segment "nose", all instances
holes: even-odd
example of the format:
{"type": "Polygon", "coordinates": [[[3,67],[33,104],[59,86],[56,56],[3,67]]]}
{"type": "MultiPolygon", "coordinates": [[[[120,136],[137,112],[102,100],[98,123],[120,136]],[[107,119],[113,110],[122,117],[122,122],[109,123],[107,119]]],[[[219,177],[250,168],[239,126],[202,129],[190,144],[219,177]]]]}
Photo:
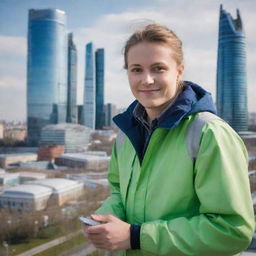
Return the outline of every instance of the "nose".
{"type": "Polygon", "coordinates": [[[150,85],[154,83],[154,78],[150,72],[144,72],[142,75],[141,79],[142,85],[150,85]]]}

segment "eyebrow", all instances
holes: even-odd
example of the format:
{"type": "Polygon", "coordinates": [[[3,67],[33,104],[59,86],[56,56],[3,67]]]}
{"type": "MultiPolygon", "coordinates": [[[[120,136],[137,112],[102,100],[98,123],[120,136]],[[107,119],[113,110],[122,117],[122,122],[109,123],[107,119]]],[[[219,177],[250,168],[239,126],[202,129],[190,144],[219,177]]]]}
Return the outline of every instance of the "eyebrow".
{"type": "MultiPolygon", "coordinates": [[[[157,63],[153,63],[153,64],[149,66],[162,65],[166,65],[167,67],[167,64],[163,62],[155,62],[157,63]]],[[[133,64],[129,65],[129,67],[136,66],[134,67],[139,67],[143,65],[140,64],[133,64]]]]}

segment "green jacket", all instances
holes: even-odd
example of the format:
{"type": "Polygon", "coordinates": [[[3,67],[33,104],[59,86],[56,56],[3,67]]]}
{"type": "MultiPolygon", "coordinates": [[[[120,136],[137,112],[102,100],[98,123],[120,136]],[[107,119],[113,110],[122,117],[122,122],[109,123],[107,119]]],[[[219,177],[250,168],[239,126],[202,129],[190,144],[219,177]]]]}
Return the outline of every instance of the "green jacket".
{"type": "Polygon", "coordinates": [[[210,120],[202,129],[199,151],[194,162],[189,154],[187,144],[187,135],[188,127],[198,114],[192,114],[181,120],[175,128],[169,129],[158,128],[153,132],[141,163],[130,140],[126,137],[117,151],[117,142],[114,146],[108,173],[108,177],[112,192],[110,196],[97,211],[97,213],[111,213],[128,223],[141,225],[140,242],[141,250],[128,250],[118,254],[123,255],[159,255],[182,256],[186,255],[205,256],[229,256],[237,254],[247,248],[252,238],[255,224],[249,185],[247,163],[247,152],[241,139],[231,127],[222,120],[210,120]]]}

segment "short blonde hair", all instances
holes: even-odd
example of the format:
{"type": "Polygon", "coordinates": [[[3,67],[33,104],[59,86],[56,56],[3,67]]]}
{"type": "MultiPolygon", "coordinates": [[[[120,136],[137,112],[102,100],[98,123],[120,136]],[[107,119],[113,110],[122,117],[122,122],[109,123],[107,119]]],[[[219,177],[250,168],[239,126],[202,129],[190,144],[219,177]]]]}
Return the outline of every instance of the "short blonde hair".
{"type": "Polygon", "coordinates": [[[128,68],[127,57],[128,52],[131,47],[139,43],[144,42],[149,42],[166,44],[168,46],[173,50],[173,57],[176,61],[179,66],[182,62],[183,64],[183,59],[182,42],[173,31],[162,25],[156,24],[149,24],[134,32],[126,42],[126,43],[124,47],[124,68],[126,69],[128,68]]]}

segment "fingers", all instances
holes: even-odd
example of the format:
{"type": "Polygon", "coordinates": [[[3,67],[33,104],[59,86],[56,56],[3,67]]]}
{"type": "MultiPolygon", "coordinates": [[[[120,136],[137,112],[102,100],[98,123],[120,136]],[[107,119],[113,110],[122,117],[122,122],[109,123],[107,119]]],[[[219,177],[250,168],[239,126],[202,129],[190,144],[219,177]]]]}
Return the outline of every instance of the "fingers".
{"type": "Polygon", "coordinates": [[[102,222],[109,222],[113,220],[115,218],[116,218],[114,215],[110,214],[92,214],[91,216],[94,220],[102,222]]]}
{"type": "Polygon", "coordinates": [[[106,224],[100,224],[102,225],[91,226],[86,229],[87,234],[91,234],[104,233],[106,230],[106,224]]]}

